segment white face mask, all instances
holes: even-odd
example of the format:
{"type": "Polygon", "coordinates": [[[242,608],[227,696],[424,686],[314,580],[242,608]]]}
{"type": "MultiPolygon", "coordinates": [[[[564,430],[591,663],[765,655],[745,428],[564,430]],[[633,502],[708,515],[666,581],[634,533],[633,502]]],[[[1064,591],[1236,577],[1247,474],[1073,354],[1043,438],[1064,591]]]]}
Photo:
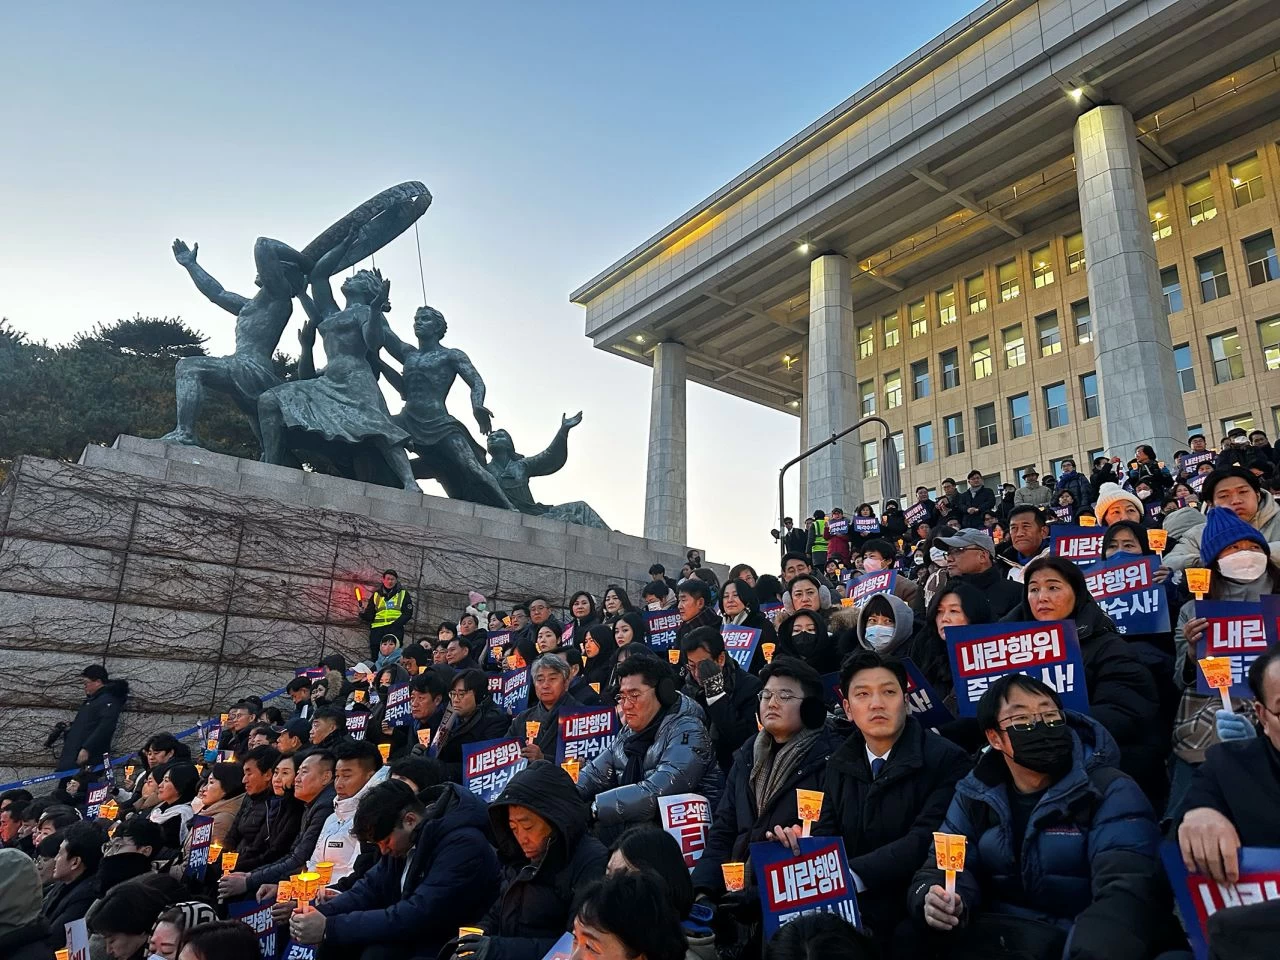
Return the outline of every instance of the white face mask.
{"type": "Polygon", "coordinates": [[[892,643],[895,635],[895,627],[883,625],[868,625],[865,629],[865,640],[875,651],[882,651],[892,643]]]}
{"type": "Polygon", "coordinates": [[[878,557],[873,557],[869,556],[863,558],[863,568],[865,572],[876,572],[883,569],[881,561],[878,557]]]}
{"type": "Polygon", "coordinates": [[[940,566],[945,565],[946,556],[945,552],[938,548],[932,547],[930,550],[930,560],[936,565],[940,566]]]}
{"type": "Polygon", "coordinates": [[[1267,568],[1269,559],[1267,554],[1255,551],[1242,550],[1219,558],[1218,563],[1219,569],[1224,577],[1235,582],[1244,583],[1251,583],[1261,577],[1267,568]]]}
{"type": "Polygon", "coordinates": [[[1137,495],[1140,499],[1144,500],[1148,499],[1151,495],[1151,491],[1148,489],[1143,489],[1138,491],[1137,490],[1137,495]]]}

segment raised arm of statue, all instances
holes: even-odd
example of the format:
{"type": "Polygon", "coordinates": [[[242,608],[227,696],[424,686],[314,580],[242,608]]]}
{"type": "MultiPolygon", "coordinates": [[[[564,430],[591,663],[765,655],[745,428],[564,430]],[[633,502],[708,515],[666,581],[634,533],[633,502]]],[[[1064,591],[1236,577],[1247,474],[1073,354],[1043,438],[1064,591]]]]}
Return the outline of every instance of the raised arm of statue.
{"type": "Polygon", "coordinates": [[[310,276],[314,302],[320,318],[324,319],[339,312],[329,281],[330,277],[337,271],[343,257],[356,236],[356,230],[352,229],[343,240],[320,257],[316,262],[310,276]]]}
{"type": "Polygon", "coordinates": [[[568,454],[567,441],[570,430],[582,422],[582,413],[580,412],[572,417],[562,416],[561,426],[546,450],[538,454],[524,457],[524,465],[529,476],[541,476],[553,474],[565,466],[568,454]]]}
{"type": "Polygon", "coordinates": [[[413,347],[400,339],[392,329],[387,319],[385,311],[389,302],[390,282],[389,278],[383,280],[382,291],[372,303],[370,320],[364,331],[366,343],[371,355],[377,356],[384,348],[389,354],[403,365],[406,358],[413,347]]]}
{"type": "Polygon", "coordinates": [[[197,263],[198,243],[191,248],[179,239],[175,239],[172,248],[176,260],[187,270],[198,290],[211,302],[236,316],[250,300],[245,297],[228,291],[197,263]]]}
{"type": "Polygon", "coordinates": [[[493,413],[485,407],[486,387],[483,380],[465,352],[455,349],[450,351],[458,375],[471,389],[471,402],[473,413],[482,432],[486,435],[492,432],[492,421],[493,413]]]}
{"type": "Polygon", "coordinates": [[[306,293],[302,292],[297,295],[308,317],[298,335],[301,348],[298,367],[298,380],[312,379],[317,375],[314,364],[314,346],[318,326],[322,318],[319,314],[315,304],[306,293]]]}
{"type": "Polygon", "coordinates": [[[260,236],[255,242],[254,255],[259,281],[264,289],[278,297],[291,299],[305,287],[306,278],[316,266],[311,259],[280,241],[260,236]]]}

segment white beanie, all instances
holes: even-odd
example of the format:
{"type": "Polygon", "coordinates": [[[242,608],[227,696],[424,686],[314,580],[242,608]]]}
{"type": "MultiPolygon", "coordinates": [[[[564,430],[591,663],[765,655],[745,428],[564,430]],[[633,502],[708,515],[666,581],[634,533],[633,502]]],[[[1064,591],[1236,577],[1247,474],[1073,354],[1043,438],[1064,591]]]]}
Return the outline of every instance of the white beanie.
{"type": "Polygon", "coordinates": [[[1095,514],[1100,524],[1107,525],[1106,513],[1109,507],[1117,502],[1126,501],[1134,505],[1140,515],[1145,515],[1145,508],[1141,500],[1134,494],[1125,490],[1116,483],[1106,482],[1101,485],[1095,507],[1095,514]]]}

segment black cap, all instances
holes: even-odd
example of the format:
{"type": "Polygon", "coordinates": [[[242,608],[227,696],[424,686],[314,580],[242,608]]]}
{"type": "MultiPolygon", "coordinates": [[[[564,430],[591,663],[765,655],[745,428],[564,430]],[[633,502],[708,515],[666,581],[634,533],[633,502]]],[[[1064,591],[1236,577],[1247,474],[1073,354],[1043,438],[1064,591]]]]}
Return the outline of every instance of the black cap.
{"type": "Polygon", "coordinates": [[[106,682],[109,678],[107,670],[101,664],[92,664],[84,668],[81,674],[83,678],[100,682],[106,682]]]}
{"type": "Polygon", "coordinates": [[[284,731],[305,743],[309,740],[311,726],[310,721],[299,718],[295,718],[288,721],[284,727],[284,731]]]}

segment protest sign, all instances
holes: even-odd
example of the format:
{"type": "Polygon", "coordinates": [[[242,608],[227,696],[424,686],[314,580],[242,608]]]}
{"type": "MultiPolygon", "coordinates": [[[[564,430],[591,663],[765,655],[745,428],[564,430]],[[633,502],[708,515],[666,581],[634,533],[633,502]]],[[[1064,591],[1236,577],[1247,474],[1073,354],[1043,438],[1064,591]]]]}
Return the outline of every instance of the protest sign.
{"type": "Polygon", "coordinates": [[[928,505],[923,503],[916,503],[905,511],[904,517],[908,530],[913,532],[918,524],[926,520],[928,516],[928,505]]]}
{"type": "Polygon", "coordinates": [[[828,706],[841,707],[844,700],[844,690],[841,689],[839,672],[833,672],[822,675],[821,680],[825,699],[828,706]]]}
{"type": "Polygon", "coordinates": [[[1065,506],[1057,506],[1052,508],[1052,512],[1059,521],[1067,522],[1071,522],[1072,518],[1073,507],[1069,505],[1065,506]]]}
{"type": "Polygon", "coordinates": [[[703,855],[711,822],[711,806],[706,798],[697,794],[681,794],[659,798],[660,818],[664,830],[670,834],[679,842],[686,866],[691,868],[703,855]]]}
{"type": "Polygon", "coordinates": [[[1269,646],[1280,642],[1280,595],[1268,594],[1260,598],[1265,632],[1269,646]]]}
{"type": "Polygon", "coordinates": [[[874,517],[869,518],[865,517],[854,517],[854,529],[857,534],[863,536],[869,536],[878,535],[881,531],[879,519],[874,517]]]}
{"type": "Polygon", "coordinates": [[[86,820],[92,821],[102,815],[101,810],[103,803],[108,799],[109,784],[101,783],[90,783],[87,789],[87,797],[86,820]]]}
{"type": "Polygon", "coordinates": [[[908,685],[906,693],[909,712],[915,715],[920,723],[927,727],[935,727],[956,719],[951,711],[947,708],[914,662],[908,658],[903,658],[902,662],[906,670],[908,685]]]}
{"type": "Polygon", "coordinates": [[[1084,713],[1089,712],[1083,660],[1074,623],[1069,621],[1006,623],[947,627],[945,640],[952,667],[959,717],[975,717],[977,703],[992,681],[1008,673],[1019,672],[1035,677],[1058,691],[1065,707],[1084,713]]]}
{"type": "Polygon", "coordinates": [[[778,601],[773,602],[765,603],[760,605],[760,612],[766,616],[775,627],[784,614],[784,606],[782,602],[778,601]]]}
{"type": "Polygon", "coordinates": [[[1071,560],[1079,566],[1086,567],[1102,558],[1102,542],[1105,532],[1096,528],[1087,528],[1062,524],[1054,524],[1051,528],[1051,555],[1064,557],[1071,560]]]}
{"type": "Polygon", "coordinates": [[[1159,503],[1155,503],[1147,506],[1145,511],[1145,515],[1149,523],[1154,524],[1158,524],[1163,514],[1163,506],[1159,503]]]}
{"type": "Polygon", "coordinates": [[[562,711],[558,719],[558,736],[555,762],[562,766],[568,759],[576,759],[583,765],[588,764],[611,746],[619,731],[619,723],[616,711],[613,707],[580,709],[572,712],[562,711]]]}
{"type": "Polygon", "coordinates": [[[513,631],[507,630],[497,630],[489,633],[486,641],[486,645],[488,661],[495,665],[501,665],[504,650],[512,644],[513,631]]]}
{"type": "Polygon", "coordinates": [[[1187,871],[1178,843],[1174,841],[1167,841],[1161,845],[1161,856],[1196,960],[1209,960],[1208,918],[1221,910],[1280,899],[1280,850],[1272,848],[1244,847],[1239,848],[1239,878],[1235,884],[1219,884],[1207,875],[1187,871]]]}
{"type": "Polygon", "coordinates": [[[572,932],[566,932],[550,949],[542,960],[568,960],[572,956],[574,939],[572,932]]]}
{"type": "MultiPolygon", "coordinates": [[[[1261,602],[1206,601],[1196,600],[1195,605],[1195,617],[1207,619],[1202,657],[1225,658],[1230,661],[1231,679],[1229,695],[1236,698],[1253,698],[1247,683],[1247,674],[1250,665],[1269,645],[1263,621],[1263,608],[1261,602]]],[[[1200,675],[1197,680],[1197,692],[1212,695],[1214,690],[1209,687],[1204,676],[1200,675]]]]}
{"type": "Polygon", "coordinates": [[[861,926],[854,885],[851,878],[842,837],[799,838],[800,856],[793,855],[787,847],[776,842],[767,841],[750,844],[750,857],[763,909],[763,938],[767,943],[782,925],[809,913],[834,912],[856,928],[861,926]]]}
{"type": "Polygon", "coordinates": [[[209,860],[209,848],[212,841],[213,829],[213,818],[206,816],[193,816],[188,824],[190,847],[184,870],[184,878],[203,881],[209,860]]]}
{"type": "Polygon", "coordinates": [[[345,728],[348,736],[355,740],[364,740],[370,714],[366,711],[348,711],[346,715],[345,728]]]}
{"type": "Polygon", "coordinates": [[[672,648],[675,644],[677,631],[684,621],[676,610],[661,610],[659,611],[646,611],[645,616],[649,630],[649,636],[648,645],[656,651],[663,652],[672,648]]]}
{"type": "Polygon", "coordinates": [[[64,924],[68,960],[90,960],[90,938],[85,918],[81,918],[64,924]]]}
{"type": "Polygon", "coordinates": [[[498,704],[508,715],[513,716],[527,709],[530,689],[529,672],[525,669],[518,669],[502,673],[501,679],[501,688],[497,700],[498,704]]]}
{"type": "Polygon", "coordinates": [[[238,920],[250,927],[257,934],[261,958],[271,958],[276,956],[276,928],[272,914],[273,902],[260,903],[253,899],[227,903],[229,918],[238,920]]]}
{"type": "Polygon", "coordinates": [[[413,719],[410,704],[410,692],[408,684],[398,684],[392,686],[388,692],[383,721],[393,727],[406,726],[411,724],[413,719]]]}
{"type": "Polygon", "coordinates": [[[873,595],[893,592],[896,583],[897,573],[889,569],[866,574],[853,581],[848,589],[847,599],[852,600],[852,605],[860,607],[873,595]]]}
{"type": "Polygon", "coordinates": [[[1187,484],[1195,493],[1200,494],[1204,485],[1206,478],[1209,474],[1200,474],[1198,473],[1188,479],[1187,484]]]}
{"type": "Polygon", "coordinates": [[[727,653],[744,669],[748,669],[756,648],[759,643],[762,631],[758,628],[727,625],[723,625],[721,631],[727,653]]]}
{"type": "Polygon", "coordinates": [[[1166,633],[1171,629],[1168,597],[1163,584],[1155,582],[1155,571],[1161,565],[1157,557],[1141,556],[1120,552],[1110,559],[1101,561],[1084,571],[1089,592],[1116,625],[1117,631],[1122,634],[1166,633]]]}
{"type": "Polygon", "coordinates": [[[314,667],[309,667],[297,668],[295,671],[295,677],[304,676],[313,681],[323,679],[325,675],[325,668],[318,666],[314,667]]]}
{"type": "Polygon", "coordinates": [[[502,791],[514,775],[527,767],[528,761],[521,755],[521,746],[515,739],[497,739],[470,744],[464,744],[462,748],[464,777],[464,787],[487,803],[491,803],[502,791]]]}
{"type": "Polygon", "coordinates": [[[316,960],[317,945],[304,944],[300,944],[291,939],[288,942],[284,951],[281,956],[281,960],[316,960]]]}
{"type": "Polygon", "coordinates": [[[1191,453],[1179,458],[1177,464],[1179,473],[1184,475],[1196,470],[1200,463],[1207,463],[1214,464],[1218,455],[1210,450],[1198,453],[1191,453]]]}
{"type": "Polygon", "coordinates": [[[846,517],[839,519],[832,519],[828,521],[827,528],[828,535],[833,536],[847,536],[849,528],[849,521],[846,517]]]}

